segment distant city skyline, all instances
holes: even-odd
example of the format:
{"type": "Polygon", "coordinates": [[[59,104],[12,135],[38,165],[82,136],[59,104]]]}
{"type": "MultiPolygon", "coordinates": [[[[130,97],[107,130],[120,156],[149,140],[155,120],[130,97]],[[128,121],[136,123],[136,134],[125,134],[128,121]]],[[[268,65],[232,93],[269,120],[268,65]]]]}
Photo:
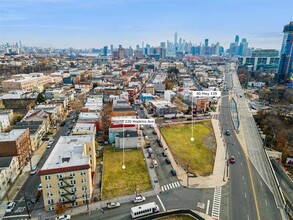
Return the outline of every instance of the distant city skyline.
{"type": "Polygon", "coordinates": [[[219,42],[225,49],[229,48],[230,43],[234,41],[235,35],[238,35],[240,39],[245,38],[249,43],[249,47],[275,49],[280,50],[283,36],[283,26],[292,20],[293,2],[285,0],[281,5],[279,0],[225,0],[221,1],[185,0],[179,1],[173,0],[66,0],[0,0],[0,44],[17,42],[21,41],[23,45],[62,48],[72,47],[77,48],[101,48],[112,45],[135,48],[138,43],[141,47],[142,43],[157,46],[168,40],[174,43],[174,35],[177,31],[177,42],[181,38],[198,45],[204,44],[205,39],[209,39],[209,44],[219,42]]]}

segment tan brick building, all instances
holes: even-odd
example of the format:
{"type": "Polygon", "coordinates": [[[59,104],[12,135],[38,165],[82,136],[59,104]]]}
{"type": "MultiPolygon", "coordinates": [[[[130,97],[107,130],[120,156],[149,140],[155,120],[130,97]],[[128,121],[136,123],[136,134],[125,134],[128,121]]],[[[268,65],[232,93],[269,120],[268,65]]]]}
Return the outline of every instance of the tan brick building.
{"type": "Polygon", "coordinates": [[[74,136],[61,136],[47,160],[46,162],[39,172],[40,177],[43,190],[43,197],[45,209],[47,211],[55,210],[56,204],[60,203],[68,207],[84,205],[92,202],[93,185],[93,181],[92,177],[94,174],[96,166],[96,159],[95,140],[94,135],[78,135],[74,136]]]}
{"type": "Polygon", "coordinates": [[[13,74],[12,79],[2,81],[2,87],[3,91],[19,90],[32,91],[38,91],[43,89],[39,87],[43,87],[46,84],[51,82],[51,77],[49,76],[43,75],[43,73],[33,73],[29,74],[24,74],[14,75],[13,74]]]}
{"type": "Polygon", "coordinates": [[[21,169],[28,162],[31,152],[32,147],[31,144],[29,129],[14,129],[8,133],[0,133],[0,157],[18,156],[19,168],[21,169]]]}

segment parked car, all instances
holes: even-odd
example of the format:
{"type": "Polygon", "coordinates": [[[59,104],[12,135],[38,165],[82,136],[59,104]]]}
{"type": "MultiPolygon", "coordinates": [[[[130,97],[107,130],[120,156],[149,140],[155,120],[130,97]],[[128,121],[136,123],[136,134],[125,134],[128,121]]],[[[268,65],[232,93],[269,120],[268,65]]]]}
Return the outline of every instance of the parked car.
{"type": "Polygon", "coordinates": [[[71,216],[69,215],[62,215],[57,217],[56,216],[55,220],[70,220],[71,218],[71,216]]]}
{"type": "Polygon", "coordinates": [[[142,202],[146,200],[145,197],[141,196],[142,195],[138,195],[134,198],[133,202],[134,200],[134,203],[138,203],[142,202]]]}
{"type": "Polygon", "coordinates": [[[154,129],[152,133],[155,135],[157,135],[157,133],[154,129]]]}
{"type": "Polygon", "coordinates": [[[177,175],[176,171],[177,170],[173,169],[172,168],[171,173],[174,177],[175,176],[177,175]]]}
{"type": "Polygon", "coordinates": [[[149,155],[150,154],[152,154],[153,153],[152,148],[148,148],[149,155]]]}
{"type": "Polygon", "coordinates": [[[110,209],[120,207],[120,203],[116,202],[110,202],[108,203],[107,204],[107,208],[110,209]]]}
{"type": "Polygon", "coordinates": [[[154,160],[152,161],[153,167],[158,167],[158,165],[157,160],[154,160]]]}
{"type": "Polygon", "coordinates": [[[13,210],[16,204],[15,202],[9,202],[7,205],[7,207],[5,211],[6,214],[12,213],[13,210]]]}
{"type": "Polygon", "coordinates": [[[231,164],[234,164],[236,161],[234,156],[231,156],[229,160],[231,164]]]}
{"type": "Polygon", "coordinates": [[[166,158],[165,160],[167,164],[171,164],[171,162],[169,158],[166,158]]]}
{"type": "Polygon", "coordinates": [[[226,130],[225,134],[228,136],[230,136],[231,132],[230,134],[230,130],[226,130]]]}
{"type": "Polygon", "coordinates": [[[54,141],[55,140],[49,140],[47,147],[47,149],[51,148],[54,141]]]}
{"type": "Polygon", "coordinates": [[[60,126],[64,126],[65,125],[65,121],[62,121],[60,124],[60,126]]]}
{"type": "Polygon", "coordinates": [[[164,151],[163,150],[162,155],[165,157],[167,157],[167,153],[164,151]]]}
{"type": "Polygon", "coordinates": [[[40,183],[38,187],[38,191],[42,191],[42,184],[40,183]]]}
{"type": "Polygon", "coordinates": [[[30,171],[30,175],[34,175],[36,172],[37,174],[38,168],[39,167],[35,166],[31,168],[33,169],[30,171]]]}
{"type": "Polygon", "coordinates": [[[48,141],[51,140],[47,137],[44,137],[40,140],[44,141],[48,141]]]}

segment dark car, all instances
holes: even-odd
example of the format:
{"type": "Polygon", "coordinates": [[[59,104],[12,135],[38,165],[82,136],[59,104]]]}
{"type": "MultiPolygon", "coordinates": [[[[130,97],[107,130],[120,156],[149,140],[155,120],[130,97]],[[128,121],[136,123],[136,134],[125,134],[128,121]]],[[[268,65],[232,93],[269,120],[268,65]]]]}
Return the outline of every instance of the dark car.
{"type": "Polygon", "coordinates": [[[157,135],[157,133],[154,129],[152,133],[155,135],[157,135]]]}
{"type": "Polygon", "coordinates": [[[165,157],[167,157],[167,153],[164,151],[163,150],[162,155],[165,157]]]}
{"type": "Polygon", "coordinates": [[[234,164],[236,161],[234,156],[231,156],[229,160],[231,164],[234,164]]]}
{"type": "Polygon", "coordinates": [[[226,130],[225,134],[228,136],[230,136],[230,134],[231,134],[229,130],[226,130]]]}
{"type": "Polygon", "coordinates": [[[48,141],[51,140],[47,137],[44,137],[40,140],[44,141],[48,141]]]}
{"type": "Polygon", "coordinates": [[[174,177],[175,176],[177,175],[176,171],[177,170],[173,169],[172,168],[171,173],[174,177]]]}
{"type": "Polygon", "coordinates": [[[167,164],[171,164],[171,162],[169,158],[166,158],[165,160],[167,164]]]}
{"type": "Polygon", "coordinates": [[[65,125],[65,121],[62,121],[60,124],[60,126],[64,126],[65,125]]]}

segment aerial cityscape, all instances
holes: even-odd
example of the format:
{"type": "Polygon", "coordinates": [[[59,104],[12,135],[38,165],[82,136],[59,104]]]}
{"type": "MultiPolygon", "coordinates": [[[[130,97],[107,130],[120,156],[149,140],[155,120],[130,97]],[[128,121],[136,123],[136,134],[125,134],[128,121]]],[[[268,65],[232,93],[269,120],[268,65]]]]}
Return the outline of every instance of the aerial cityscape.
{"type": "Polygon", "coordinates": [[[104,219],[116,220],[139,219],[184,220],[293,220],[293,1],[282,4],[275,0],[200,1],[150,0],[75,0],[2,0],[0,6],[0,219],[18,220],[29,219],[83,220],[104,219]]]}

